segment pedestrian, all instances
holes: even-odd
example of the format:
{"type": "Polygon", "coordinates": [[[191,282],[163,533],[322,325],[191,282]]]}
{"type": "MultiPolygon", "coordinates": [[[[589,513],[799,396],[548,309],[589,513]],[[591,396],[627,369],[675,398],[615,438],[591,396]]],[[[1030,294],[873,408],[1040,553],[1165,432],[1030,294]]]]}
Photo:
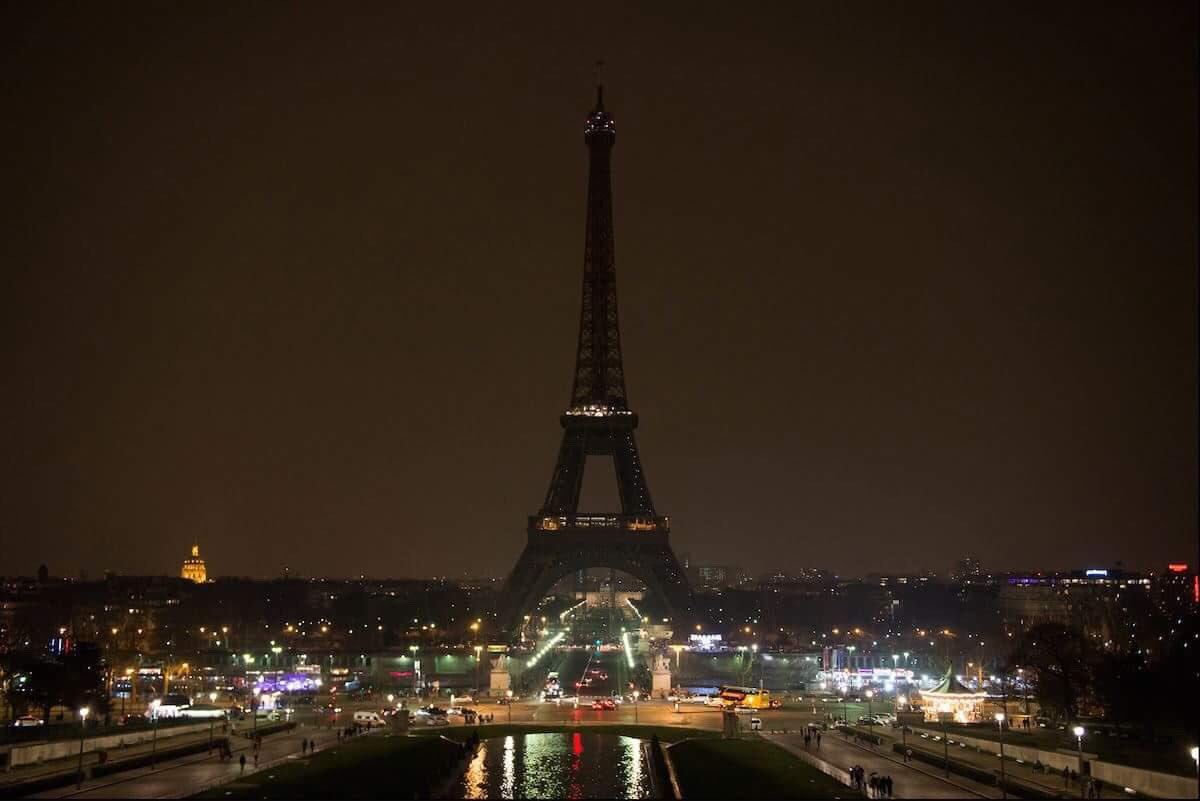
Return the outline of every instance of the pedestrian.
{"type": "Polygon", "coordinates": [[[804,741],[805,749],[809,751],[810,743],[810,735],[806,733],[804,737],[804,741]]]}
{"type": "Polygon", "coordinates": [[[907,748],[905,754],[905,762],[909,764],[912,760],[913,754],[912,748],[907,748]]]}
{"type": "Polygon", "coordinates": [[[244,773],[245,766],[246,762],[246,758],[244,753],[242,753],[239,760],[240,764],[240,773],[244,773]]]}
{"type": "Polygon", "coordinates": [[[256,750],[253,755],[254,767],[257,768],[259,764],[259,754],[256,750]]]}
{"type": "Polygon", "coordinates": [[[1069,766],[1064,766],[1063,771],[1064,784],[1064,788],[1069,786],[1070,775],[1070,771],[1069,766]]]}
{"type": "Polygon", "coordinates": [[[818,751],[820,749],[821,741],[821,732],[818,730],[816,733],[816,747],[818,751]]]}
{"type": "Polygon", "coordinates": [[[886,793],[889,798],[893,795],[893,780],[890,775],[886,777],[886,793]]]}

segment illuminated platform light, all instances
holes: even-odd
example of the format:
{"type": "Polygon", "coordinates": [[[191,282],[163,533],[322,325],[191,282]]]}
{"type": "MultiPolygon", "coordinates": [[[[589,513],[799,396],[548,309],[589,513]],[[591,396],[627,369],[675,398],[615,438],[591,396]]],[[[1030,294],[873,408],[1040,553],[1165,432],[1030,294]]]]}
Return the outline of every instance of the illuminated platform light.
{"type": "Polygon", "coordinates": [[[565,632],[559,632],[552,637],[537,653],[527,661],[527,667],[533,667],[565,637],[565,632]]]}
{"type": "Polygon", "coordinates": [[[635,662],[629,640],[629,632],[622,632],[622,639],[628,666],[631,669],[635,667],[635,662]]]}

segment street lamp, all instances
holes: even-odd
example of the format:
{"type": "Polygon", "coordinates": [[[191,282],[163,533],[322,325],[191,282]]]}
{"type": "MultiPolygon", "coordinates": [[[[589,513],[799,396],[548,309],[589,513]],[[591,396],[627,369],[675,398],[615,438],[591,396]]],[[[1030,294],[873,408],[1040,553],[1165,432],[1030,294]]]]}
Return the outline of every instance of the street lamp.
{"type": "Polygon", "coordinates": [[[251,710],[252,708],[252,740],[257,743],[256,729],[257,727],[257,713],[259,698],[261,691],[261,687],[255,686],[252,691],[251,710]]]}
{"type": "Polygon", "coordinates": [[[477,700],[479,693],[479,688],[480,658],[482,647],[479,645],[475,645],[474,649],[476,657],[475,672],[475,695],[477,700]]]}
{"type": "MultiPolygon", "coordinates": [[[[214,735],[215,717],[210,717],[210,740],[209,747],[210,755],[212,750],[214,735]]],[[[214,705],[218,695],[217,691],[210,691],[209,695],[210,703],[214,705]]]]}
{"type": "Polygon", "coordinates": [[[86,719],[90,711],[89,707],[81,707],[78,711],[80,722],[80,744],[78,761],[77,780],[77,791],[81,787],[83,776],[82,764],[84,743],[85,727],[86,719]]]}
{"type": "Polygon", "coordinates": [[[1082,777],[1083,775],[1083,763],[1082,740],[1085,733],[1085,728],[1077,724],[1073,729],[1073,734],[1077,737],[1078,749],[1079,771],[1080,797],[1084,798],[1084,789],[1082,777]]]}
{"type": "Polygon", "coordinates": [[[999,730],[999,737],[1000,751],[999,755],[1000,763],[1001,782],[1002,798],[1007,798],[1006,778],[1005,774],[1004,751],[1004,727],[1005,713],[999,712],[994,714],[999,730]]]}
{"type": "Polygon", "coordinates": [[[869,688],[864,692],[867,699],[868,709],[868,726],[873,734],[873,717],[871,704],[874,693],[872,689],[869,688]]]}
{"type": "Polygon", "coordinates": [[[507,719],[509,724],[511,724],[511,712],[513,695],[513,691],[509,688],[506,692],[507,704],[506,703],[507,711],[507,719]]]}
{"type": "Polygon", "coordinates": [[[640,695],[640,691],[635,689],[633,693],[635,714],[635,724],[639,723],[638,722],[638,699],[640,695]]]}
{"type": "Polygon", "coordinates": [[[151,766],[151,770],[154,770],[156,759],[156,741],[159,715],[158,710],[161,704],[161,699],[153,699],[150,704],[152,719],[152,743],[151,766]]]}
{"type": "Polygon", "coordinates": [[[1190,754],[1197,766],[1197,776],[1200,780],[1200,748],[1193,746],[1190,750],[1190,754]]]}

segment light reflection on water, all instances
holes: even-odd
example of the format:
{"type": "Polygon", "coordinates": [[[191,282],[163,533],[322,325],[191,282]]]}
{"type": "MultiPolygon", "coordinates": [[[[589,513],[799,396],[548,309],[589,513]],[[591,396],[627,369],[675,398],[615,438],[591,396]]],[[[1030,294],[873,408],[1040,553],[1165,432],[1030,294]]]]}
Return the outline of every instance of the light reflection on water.
{"type": "Polygon", "coordinates": [[[605,798],[650,798],[652,790],[640,740],[622,736],[575,732],[530,734],[485,740],[469,765],[458,793],[459,798],[557,798],[580,799],[605,798]]]}

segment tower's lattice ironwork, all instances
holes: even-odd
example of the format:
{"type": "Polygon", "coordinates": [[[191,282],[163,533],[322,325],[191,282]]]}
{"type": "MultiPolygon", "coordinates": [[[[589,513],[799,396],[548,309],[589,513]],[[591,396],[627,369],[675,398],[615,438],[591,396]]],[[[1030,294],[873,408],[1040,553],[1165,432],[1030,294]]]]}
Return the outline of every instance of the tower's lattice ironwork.
{"type": "Polygon", "coordinates": [[[616,137],[614,119],[605,109],[600,85],[594,110],[587,116],[584,138],[590,154],[582,300],[574,376],[569,407],[559,419],[564,431],[554,471],[541,510],[528,521],[528,544],[507,582],[502,613],[507,627],[565,574],[590,567],[608,567],[629,572],[660,596],[676,618],[689,617],[692,592],[668,542],[669,518],[657,514],[650,495],[634,435],[639,419],[628,405],[619,334],[615,272],[611,160],[616,137]],[[612,457],[621,511],[582,512],[578,509],[587,457],[612,457]]]}

